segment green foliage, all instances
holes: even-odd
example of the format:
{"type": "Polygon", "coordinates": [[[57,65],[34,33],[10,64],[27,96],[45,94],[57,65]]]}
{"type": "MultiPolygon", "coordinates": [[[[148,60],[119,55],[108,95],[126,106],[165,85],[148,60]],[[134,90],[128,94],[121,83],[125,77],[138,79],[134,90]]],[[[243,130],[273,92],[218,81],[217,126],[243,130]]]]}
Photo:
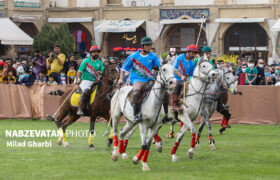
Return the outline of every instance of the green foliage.
{"type": "Polygon", "coordinates": [[[53,27],[49,24],[45,24],[43,25],[40,33],[34,38],[33,49],[40,49],[43,55],[47,55],[48,50],[53,50],[53,45],[58,44],[60,45],[61,51],[63,53],[67,55],[71,53],[73,53],[74,49],[73,44],[74,44],[74,40],[72,36],[69,32],[69,30],[68,25],[64,23],[60,25],[56,28],[51,28],[53,27]]]}
{"type": "Polygon", "coordinates": [[[165,60],[166,60],[167,56],[168,56],[168,52],[164,52],[166,53],[161,54],[162,59],[165,60]]]}

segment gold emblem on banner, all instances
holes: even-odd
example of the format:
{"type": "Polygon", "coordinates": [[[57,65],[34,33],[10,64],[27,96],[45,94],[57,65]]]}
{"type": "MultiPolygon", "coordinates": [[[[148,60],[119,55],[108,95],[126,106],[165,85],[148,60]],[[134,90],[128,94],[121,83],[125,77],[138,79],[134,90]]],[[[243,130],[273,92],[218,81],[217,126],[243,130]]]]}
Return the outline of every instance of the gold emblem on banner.
{"type": "Polygon", "coordinates": [[[126,39],[128,41],[132,41],[133,44],[136,44],[137,42],[137,37],[135,34],[133,37],[129,38],[127,34],[124,34],[123,39],[126,39]]]}

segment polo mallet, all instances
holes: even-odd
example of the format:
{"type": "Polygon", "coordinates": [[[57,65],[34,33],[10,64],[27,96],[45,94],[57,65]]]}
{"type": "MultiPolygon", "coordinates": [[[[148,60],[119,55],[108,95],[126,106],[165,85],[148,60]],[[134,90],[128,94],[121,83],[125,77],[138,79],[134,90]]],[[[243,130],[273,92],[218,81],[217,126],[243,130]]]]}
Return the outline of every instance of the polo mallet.
{"type": "Polygon", "coordinates": [[[49,113],[47,116],[49,119],[53,121],[57,121],[55,118],[55,117],[59,111],[65,103],[66,101],[70,96],[71,94],[72,96],[72,94],[77,88],[77,87],[76,85],[73,89],[63,102],[54,114],[52,117],[49,113]]]}
{"type": "Polygon", "coordinates": [[[116,103],[117,103],[120,91],[120,88],[119,88],[117,93],[116,100],[114,103],[112,112],[111,113],[109,121],[107,127],[106,131],[103,135],[103,137],[107,136],[109,134],[111,121],[112,121],[112,115],[114,114],[116,103]]]}
{"type": "Polygon", "coordinates": [[[184,90],[183,94],[184,92],[183,99],[180,99],[180,102],[186,106],[187,109],[188,107],[188,106],[185,101],[186,93],[186,84],[188,83],[184,82],[184,90]]]}
{"type": "Polygon", "coordinates": [[[203,20],[201,24],[199,33],[196,44],[197,47],[200,39],[202,28],[203,27],[205,14],[202,13],[201,15],[203,15],[203,19],[201,20],[203,20]]]}

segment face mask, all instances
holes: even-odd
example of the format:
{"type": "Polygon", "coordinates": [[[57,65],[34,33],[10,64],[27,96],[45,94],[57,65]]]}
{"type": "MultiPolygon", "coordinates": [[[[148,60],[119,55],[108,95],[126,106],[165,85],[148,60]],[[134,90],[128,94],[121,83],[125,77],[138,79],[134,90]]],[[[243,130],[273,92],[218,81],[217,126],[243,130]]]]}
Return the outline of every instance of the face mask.
{"type": "Polygon", "coordinates": [[[65,74],[61,74],[61,76],[65,76],[65,74]]]}
{"type": "Polygon", "coordinates": [[[246,68],[243,68],[242,71],[244,74],[246,70],[246,68]]]}
{"type": "Polygon", "coordinates": [[[98,55],[94,55],[91,57],[95,60],[99,58],[99,56],[98,55]]]}
{"type": "Polygon", "coordinates": [[[74,72],[74,70],[70,70],[70,72],[74,72]]]}
{"type": "Polygon", "coordinates": [[[30,78],[30,74],[29,74],[24,75],[28,78],[29,76],[30,78]]]}
{"type": "Polygon", "coordinates": [[[265,66],[262,64],[257,65],[261,68],[263,68],[265,66]]]}
{"type": "Polygon", "coordinates": [[[249,67],[254,67],[254,64],[249,64],[249,67]]]}
{"type": "Polygon", "coordinates": [[[170,52],[170,53],[173,57],[175,54],[175,52],[170,52]]]}
{"type": "Polygon", "coordinates": [[[266,71],[265,76],[269,76],[270,74],[271,73],[267,72],[266,71]]]}
{"type": "Polygon", "coordinates": [[[279,70],[275,70],[275,74],[279,74],[279,70]]]}

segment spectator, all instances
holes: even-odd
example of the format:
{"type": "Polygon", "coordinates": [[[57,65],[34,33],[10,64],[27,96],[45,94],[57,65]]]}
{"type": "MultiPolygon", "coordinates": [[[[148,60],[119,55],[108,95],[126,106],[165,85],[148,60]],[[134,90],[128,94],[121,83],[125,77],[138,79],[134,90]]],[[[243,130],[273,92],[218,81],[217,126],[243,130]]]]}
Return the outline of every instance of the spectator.
{"type": "Polygon", "coordinates": [[[4,77],[3,78],[2,83],[5,84],[9,84],[8,79],[8,77],[6,76],[4,77]]]}
{"type": "Polygon", "coordinates": [[[280,71],[279,73],[280,67],[279,66],[275,66],[275,78],[277,82],[280,80],[279,76],[280,78],[280,71]]]}
{"type": "Polygon", "coordinates": [[[66,85],[67,83],[67,77],[65,73],[65,71],[66,70],[62,69],[59,76],[58,77],[58,84],[61,85],[66,85]]]}
{"type": "Polygon", "coordinates": [[[54,73],[50,73],[49,78],[49,82],[48,80],[47,85],[49,85],[56,84],[54,85],[58,84],[55,80],[56,74],[54,73]]]}
{"type": "Polygon", "coordinates": [[[258,71],[258,73],[256,81],[256,85],[263,85],[265,84],[265,80],[264,67],[264,61],[263,59],[259,59],[258,62],[258,66],[256,67],[258,71]]]}
{"type": "Polygon", "coordinates": [[[83,59],[81,57],[79,60],[78,58],[77,66],[78,64],[78,68],[79,68],[83,61],[83,59]]]}
{"type": "Polygon", "coordinates": [[[17,70],[18,67],[22,65],[21,64],[19,61],[16,61],[15,65],[14,63],[14,68],[17,70]]]}
{"type": "Polygon", "coordinates": [[[75,58],[74,54],[70,54],[67,60],[64,64],[64,68],[65,72],[68,72],[69,68],[70,70],[70,65],[74,65],[76,71],[78,67],[76,60],[75,62],[75,58]]]}
{"type": "Polygon", "coordinates": [[[173,64],[174,61],[177,57],[176,52],[176,48],[170,48],[170,51],[166,59],[167,63],[172,64],[173,64]]]}
{"type": "Polygon", "coordinates": [[[16,70],[12,65],[12,60],[9,58],[7,58],[5,62],[8,66],[8,69],[13,72],[13,76],[17,77],[17,73],[16,70]]]}
{"type": "Polygon", "coordinates": [[[8,78],[9,84],[15,84],[16,83],[16,79],[14,75],[13,77],[13,71],[12,70],[8,70],[8,78]],[[14,83],[11,83],[12,82],[14,83]]]}
{"type": "Polygon", "coordinates": [[[221,69],[224,65],[224,64],[223,60],[218,60],[217,69],[221,69]]]}
{"type": "Polygon", "coordinates": [[[35,58],[33,60],[32,65],[34,69],[34,71],[36,78],[39,77],[39,73],[43,70],[44,71],[46,71],[46,59],[42,54],[41,56],[40,50],[36,49],[34,52],[35,58]]]}
{"type": "Polygon", "coordinates": [[[75,66],[72,64],[71,64],[68,72],[67,73],[67,80],[68,80],[67,84],[72,84],[73,83],[76,76],[76,72],[77,73],[75,69],[75,66]]]}
{"type": "Polygon", "coordinates": [[[268,85],[274,85],[273,78],[272,76],[266,76],[265,79],[265,84],[268,85]]]}
{"type": "Polygon", "coordinates": [[[41,85],[45,85],[47,82],[46,74],[44,70],[41,70],[38,77],[36,79],[36,84],[41,85]]]}
{"type": "Polygon", "coordinates": [[[49,59],[49,63],[51,64],[51,70],[50,68],[52,74],[56,75],[56,79],[63,68],[63,66],[65,62],[65,55],[60,52],[60,46],[58,45],[54,45],[54,57],[53,59],[49,59]]]}
{"type": "Polygon", "coordinates": [[[254,60],[250,60],[249,62],[249,66],[246,70],[245,72],[246,74],[246,85],[256,85],[256,80],[258,72],[256,68],[254,67],[255,63],[254,60]]]}
{"type": "Polygon", "coordinates": [[[0,64],[0,82],[3,83],[3,78],[8,76],[8,65],[2,62],[0,64]]]}
{"type": "Polygon", "coordinates": [[[241,72],[240,74],[239,72],[238,79],[238,84],[241,85],[246,85],[246,77],[245,73],[248,66],[246,65],[248,64],[242,64],[241,68],[240,66],[241,72]]]}
{"type": "Polygon", "coordinates": [[[19,83],[21,80],[22,79],[26,76],[25,75],[24,66],[22,65],[18,67],[17,70],[17,75],[18,79],[17,79],[19,83]]]}
{"type": "Polygon", "coordinates": [[[45,75],[49,76],[51,72],[51,63],[50,62],[52,58],[52,54],[53,54],[52,50],[49,50],[48,53],[48,58],[46,60],[46,66],[47,74],[45,75]]]}
{"type": "Polygon", "coordinates": [[[35,80],[35,75],[32,71],[32,68],[31,68],[27,66],[25,70],[25,77],[21,79],[20,84],[23,85],[29,86],[33,85],[33,84],[35,80]]]}

